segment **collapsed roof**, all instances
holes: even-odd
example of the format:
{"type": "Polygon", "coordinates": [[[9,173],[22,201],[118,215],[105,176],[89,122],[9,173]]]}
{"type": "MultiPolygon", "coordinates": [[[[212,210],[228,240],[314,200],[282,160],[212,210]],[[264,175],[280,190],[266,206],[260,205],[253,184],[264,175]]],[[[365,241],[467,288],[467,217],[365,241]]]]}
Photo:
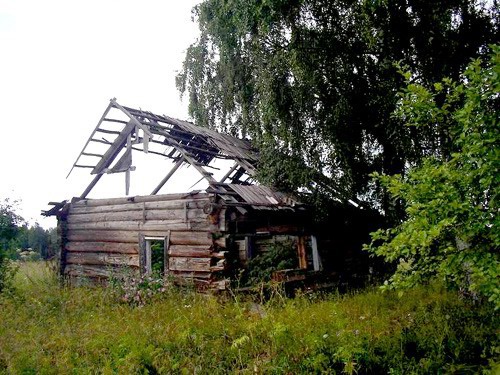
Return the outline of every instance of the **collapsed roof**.
{"type": "MultiPolygon", "coordinates": [[[[206,191],[218,194],[229,204],[243,207],[251,206],[255,209],[291,209],[299,204],[293,199],[264,186],[256,185],[254,178],[258,161],[258,153],[247,140],[241,139],[206,128],[199,127],[189,122],[176,119],[163,115],[158,115],[148,111],[122,106],[112,99],[73,165],[68,175],[76,168],[89,168],[94,178],[79,198],[84,200],[92,189],[105,174],[116,173],[125,173],[125,185],[126,195],[129,195],[130,179],[130,172],[136,168],[132,166],[132,151],[139,151],[150,154],[154,154],[171,159],[174,163],[172,168],[150,194],[155,196],[181,165],[188,164],[196,169],[209,185],[206,191]],[[232,160],[233,164],[221,179],[216,180],[206,168],[212,168],[211,164],[218,159],[232,160]],[[95,151],[96,145],[100,146],[101,153],[95,151]]],[[[47,215],[56,214],[58,203],[54,208],[44,213],[47,215]]]]}

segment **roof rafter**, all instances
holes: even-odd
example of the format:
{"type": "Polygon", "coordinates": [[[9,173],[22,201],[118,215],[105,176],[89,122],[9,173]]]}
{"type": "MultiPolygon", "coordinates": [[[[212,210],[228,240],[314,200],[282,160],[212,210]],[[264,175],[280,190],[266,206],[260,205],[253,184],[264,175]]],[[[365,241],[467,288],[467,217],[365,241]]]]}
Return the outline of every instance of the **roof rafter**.
{"type": "Polygon", "coordinates": [[[208,172],[205,168],[214,168],[209,164],[216,159],[229,159],[235,162],[222,181],[229,178],[236,183],[243,174],[254,177],[258,155],[247,140],[240,139],[205,128],[200,127],[188,122],[138,109],[122,106],[113,98],[110,102],[73,165],[68,175],[76,168],[92,168],[92,174],[96,175],[80,198],[85,198],[104,173],[126,172],[126,189],[127,195],[132,167],[132,151],[141,151],[166,157],[175,161],[175,165],[151,193],[156,194],[174,174],[183,163],[193,166],[210,185],[217,182],[212,173],[208,172]],[[150,149],[150,143],[168,147],[164,152],[159,152],[158,147],[150,149]],[[107,147],[105,151],[94,151],[98,146],[107,147]],[[112,128],[101,127],[104,123],[113,124],[112,128]],[[107,139],[99,135],[106,135],[107,139]],[[121,157],[116,160],[120,153],[121,157]]]}

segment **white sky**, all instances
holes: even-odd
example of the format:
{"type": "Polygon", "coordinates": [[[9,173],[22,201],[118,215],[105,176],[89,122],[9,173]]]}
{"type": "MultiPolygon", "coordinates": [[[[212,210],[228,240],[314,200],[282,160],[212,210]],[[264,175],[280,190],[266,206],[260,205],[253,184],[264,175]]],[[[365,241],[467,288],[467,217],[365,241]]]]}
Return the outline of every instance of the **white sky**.
{"type": "MultiPolygon", "coordinates": [[[[76,157],[107,106],[110,98],[116,97],[119,104],[187,120],[187,100],[181,102],[175,86],[175,74],[181,67],[185,51],[198,35],[196,24],[191,21],[191,8],[201,0],[147,0],[143,1],[111,0],[66,1],[60,0],[0,0],[0,121],[3,141],[0,147],[0,198],[21,199],[20,212],[27,220],[37,221],[44,227],[55,226],[55,220],[42,218],[39,211],[49,208],[47,201],[59,201],[80,195],[92,179],[88,169],[76,169],[67,180],[65,178],[76,157]]],[[[148,194],[167,172],[171,164],[162,160],[154,167],[149,163],[145,168],[134,155],[137,170],[132,173],[131,195],[148,194]]],[[[124,174],[111,176],[105,175],[89,197],[124,196],[124,174]]],[[[186,191],[200,176],[191,169],[186,171],[191,181],[182,185],[178,179],[169,182],[162,192],[186,191]]]]}

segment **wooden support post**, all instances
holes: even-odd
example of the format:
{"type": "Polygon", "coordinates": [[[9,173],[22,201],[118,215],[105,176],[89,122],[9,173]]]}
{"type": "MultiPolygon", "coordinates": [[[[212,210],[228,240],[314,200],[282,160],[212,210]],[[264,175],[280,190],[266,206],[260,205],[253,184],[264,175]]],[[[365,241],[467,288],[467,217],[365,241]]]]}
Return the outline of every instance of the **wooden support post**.
{"type": "Polygon", "coordinates": [[[245,245],[246,255],[248,260],[252,259],[254,256],[253,241],[253,237],[249,236],[246,236],[245,239],[245,245]]]}
{"type": "Polygon", "coordinates": [[[168,229],[167,234],[164,240],[164,278],[165,276],[165,279],[168,274],[169,270],[169,256],[170,244],[170,240],[171,230],[169,230],[168,229]]]}
{"type": "Polygon", "coordinates": [[[147,261],[146,256],[147,258],[146,240],[144,235],[143,234],[139,234],[139,257],[140,273],[142,274],[146,274],[147,272],[147,261]]]}
{"type": "MultiPolygon", "coordinates": [[[[60,239],[59,246],[59,271],[61,276],[64,276],[64,273],[66,265],[66,248],[68,228],[67,227],[67,220],[66,220],[70,205],[69,204],[65,204],[62,209],[58,216],[57,233],[60,239]]],[[[60,279],[63,280],[63,278],[60,279]]]]}
{"type": "Polygon", "coordinates": [[[150,195],[156,195],[159,191],[172,176],[182,164],[184,161],[184,159],[179,159],[174,166],[162,180],[158,185],[151,193],[150,195]]]}
{"type": "Polygon", "coordinates": [[[322,269],[322,265],[321,258],[320,258],[317,244],[317,240],[316,236],[311,236],[312,251],[313,261],[313,265],[314,271],[321,271],[322,269]]]}
{"type": "Polygon", "coordinates": [[[132,162],[131,150],[132,144],[131,133],[129,133],[127,137],[127,148],[125,152],[126,155],[129,155],[130,165],[128,165],[128,167],[125,172],[125,195],[127,196],[129,195],[130,185],[131,161],[132,162]]]}
{"type": "Polygon", "coordinates": [[[307,269],[306,247],[305,244],[305,237],[303,236],[299,236],[297,246],[299,262],[299,268],[302,269],[307,269]]]}

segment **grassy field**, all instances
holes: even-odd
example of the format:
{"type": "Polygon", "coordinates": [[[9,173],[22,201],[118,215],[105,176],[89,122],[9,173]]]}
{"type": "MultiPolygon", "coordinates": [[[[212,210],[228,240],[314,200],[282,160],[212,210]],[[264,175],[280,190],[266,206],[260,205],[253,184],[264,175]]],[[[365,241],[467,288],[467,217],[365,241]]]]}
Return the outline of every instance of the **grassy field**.
{"type": "Polygon", "coordinates": [[[168,373],[190,374],[249,373],[332,373],[363,374],[458,373],[462,374],[499,373],[499,317],[488,306],[474,306],[437,286],[416,289],[401,296],[371,290],[349,295],[304,295],[291,299],[284,298],[278,289],[266,302],[234,295],[219,296],[203,295],[173,288],[153,297],[143,306],[124,301],[122,288],[60,287],[54,274],[42,263],[23,263],[15,280],[16,290],[0,299],[0,373],[44,374],[133,373],[145,374],[168,373]]]}

